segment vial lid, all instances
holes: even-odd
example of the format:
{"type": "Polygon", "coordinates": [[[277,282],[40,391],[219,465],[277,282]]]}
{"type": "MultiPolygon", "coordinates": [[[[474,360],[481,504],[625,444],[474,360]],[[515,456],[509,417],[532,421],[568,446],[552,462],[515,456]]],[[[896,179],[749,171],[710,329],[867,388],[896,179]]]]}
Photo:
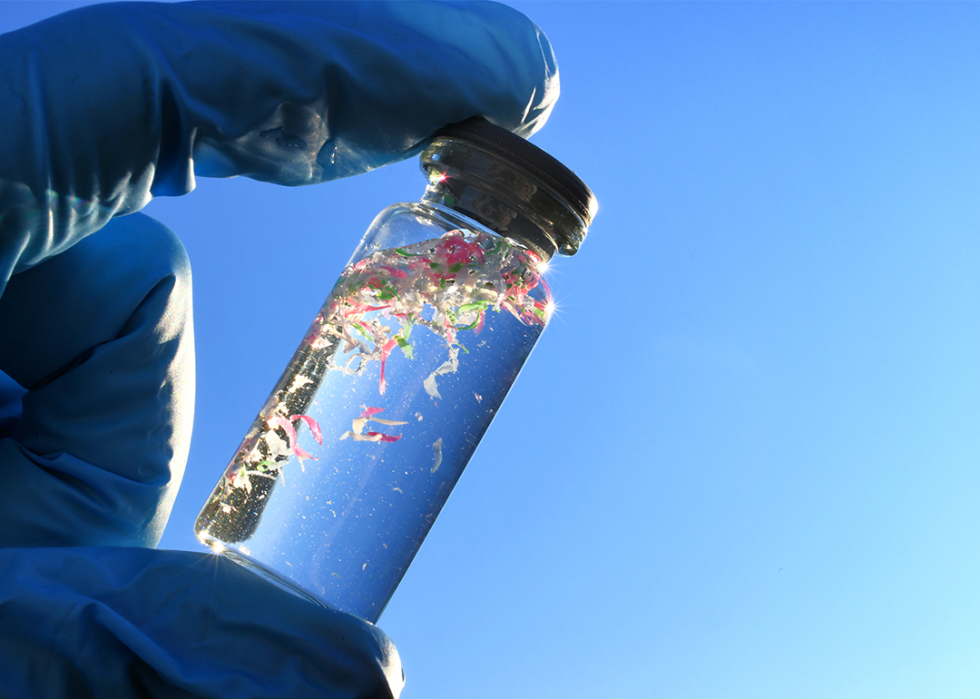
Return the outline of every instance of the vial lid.
{"type": "MultiPolygon", "coordinates": [[[[447,138],[471,144],[523,170],[546,186],[562,199],[581,220],[586,230],[597,212],[598,204],[597,199],[587,184],[569,168],[545,151],[518,135],[478,117],[444,127],[435,133],[434,139],[447,138]]],[[[581,241],[582,234],[571,233],[575,240],[557,241],[560,247],[573,253],[581,241]]]]}

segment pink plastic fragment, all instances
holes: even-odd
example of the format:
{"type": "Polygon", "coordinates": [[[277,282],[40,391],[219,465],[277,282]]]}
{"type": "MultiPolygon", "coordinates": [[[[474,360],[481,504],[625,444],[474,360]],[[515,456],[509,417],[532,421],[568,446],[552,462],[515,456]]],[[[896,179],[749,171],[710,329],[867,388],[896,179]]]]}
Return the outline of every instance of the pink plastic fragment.
{"type": "MultiPolygon", "coordinates": [[[[298,418],[307,418],[303,420],[310,426],[315,438],[319,433],[319,427],[316,422],[306,416],[294,416],[289,420],[283,417],[277,415],[272,417],[267,420],[267,424],[271,427],[280,427],[287,433],[287,445],[297,457],[315,459],[312,455],[307,452],[298,445],[297,434],[295,429],[292,423],[292,419],[298,418]],[[309,420],[316,426],[315,431],[309,420]]],[[[322,437],[316,441],[321,441],[322,437]]]]}
{"type": "Polygon", "coordinates": [[[279,416],[273,416],[267,420],[267,424],[273,427],[279,426],[287,433],[287,444],[291,449],[296,442],[297,437],[295,428],[290,421],[283,417],[279,416]]]}
{"type": "Polygon", "coordinates": [[[318,314],[314,320],[311,327],[310,332],[306,339],[307,344],[309,344],[315,347],[318,343],[325,321],[325,320],[322,314],[318,314]]]}
{"type": "Polygon", "coordinates": [[[353,430],[345,432],[340,438],[342,440],[353,437],[354,441],[379,442],[394,442],[399,440],[402,436],[401,434],[395,435],[388,435],[373,431],[363,432],[364,428],[369,421],[375,421],[387,425],[403,425],[408,423],[404,421],[394,421],[373,417],[384,410],[383,408],[363,406],[364,410],[359,418],[355,418],[352,424],[353,430]]]}
{"type": "Polygon", "coordinates": [[[395,339],[391,339],[382,349],[380,361],[380,369],[379,392],[380,394],[384,394],[386,386],[385,373],[385,367],[386,361],[391,351],[397,346],[397,342],[395,339]]]}
{"type": "Polygon", "coordinates": [[[315,419],[307,415],[293,415],[289,417],[290,422],[294,422],[298,419],[302,420],[308,427],[317,443],[322,445],[322,433],[320,427],[315,419]]]}
{"type": "Polygon", "coordinates": [[[443,238],[437,252],[445,254],[448,265],[459,264],[465,264],[474,259],[478,261],[482,264],[484,260],[483,252],[479,245],[466,240],[462,235],[448,235],[443,238]]]}
{"type": "Polygon", "coordinates": [[[309,459],[318,460],[303,449],[297,444],[293,448],[293,454],[302,459],[309,459]]]}

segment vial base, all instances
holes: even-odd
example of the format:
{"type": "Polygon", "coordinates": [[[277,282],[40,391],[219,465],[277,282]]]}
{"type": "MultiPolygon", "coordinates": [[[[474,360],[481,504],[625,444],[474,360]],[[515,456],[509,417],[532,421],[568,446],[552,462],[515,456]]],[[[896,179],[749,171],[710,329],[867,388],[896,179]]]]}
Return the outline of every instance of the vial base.
{"type": "Polygon", "coordinates": [[[240,565],[281,589],[320,606],[329,609],[334,609],[320,597],[305,589],[293,581],[281,575],[245,554],[228,546],[217,539],[204,535],[200,535],[199,540],[217,554],[221,555],[240,565]]]}

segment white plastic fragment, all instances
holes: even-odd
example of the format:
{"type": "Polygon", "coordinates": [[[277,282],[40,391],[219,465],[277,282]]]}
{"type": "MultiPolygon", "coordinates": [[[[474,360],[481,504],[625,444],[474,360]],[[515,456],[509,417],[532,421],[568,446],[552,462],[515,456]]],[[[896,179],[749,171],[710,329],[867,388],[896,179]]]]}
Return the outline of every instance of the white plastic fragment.
{"type": "Polygon", "coordinates": [[[441,465],[442,459],[442,451],[443,441],[441,437],[433,444],[433,449],[434,463],[430,470],[430,473],[435,473],[441,465]]]}

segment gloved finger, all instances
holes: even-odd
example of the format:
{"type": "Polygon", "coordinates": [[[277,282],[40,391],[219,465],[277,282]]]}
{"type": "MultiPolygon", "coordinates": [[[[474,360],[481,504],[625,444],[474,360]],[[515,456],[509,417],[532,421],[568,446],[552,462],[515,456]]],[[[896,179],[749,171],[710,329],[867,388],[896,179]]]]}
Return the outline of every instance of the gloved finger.
{"type": "Polygon", "coordinates": [[[95,699],[260,698],[389,699],[399,695],[404,679],[396,649],[379,629],[353,616],[319,607],[284,591],[222,557],[185,552],[114,548],[47,549],[0,549],[0,694],[7,699],[91,697],[95,699]]]}
{"type": "Polygon", "coordinates": [[[516,10],[490,3],[243,2],[239,3],[117,4],[86,7],[0,37],[0,61],[6,77],[0,84],[0,129],[22,137],[0,139],[0,285],[12,273],[30,266],[99,228],[115,214],[138,210],[155,195],[183,195],[194,187],[194,173],[211,176],[244,175],[281,184],[309,184],[359,173],[413,155],[438,127],[478,115],[526,136],[546,121],[558,93],[558,73],[550,45],[539,29],[516,10]]]}
{"type": "MultiPolygon", "coordinates": [[[[155,545],[163,531],[186,463],[193,417],[194,369],[190,272],[183,246],[168,229],[142,213],[114,219],[98,234],[12,279],[0,302],[0,370],[25,389],[19,410],[8,405],[0,447],[0,546],[155,545]]],[[[19,396],[7,391],[8,403],[19,396]]]]}

